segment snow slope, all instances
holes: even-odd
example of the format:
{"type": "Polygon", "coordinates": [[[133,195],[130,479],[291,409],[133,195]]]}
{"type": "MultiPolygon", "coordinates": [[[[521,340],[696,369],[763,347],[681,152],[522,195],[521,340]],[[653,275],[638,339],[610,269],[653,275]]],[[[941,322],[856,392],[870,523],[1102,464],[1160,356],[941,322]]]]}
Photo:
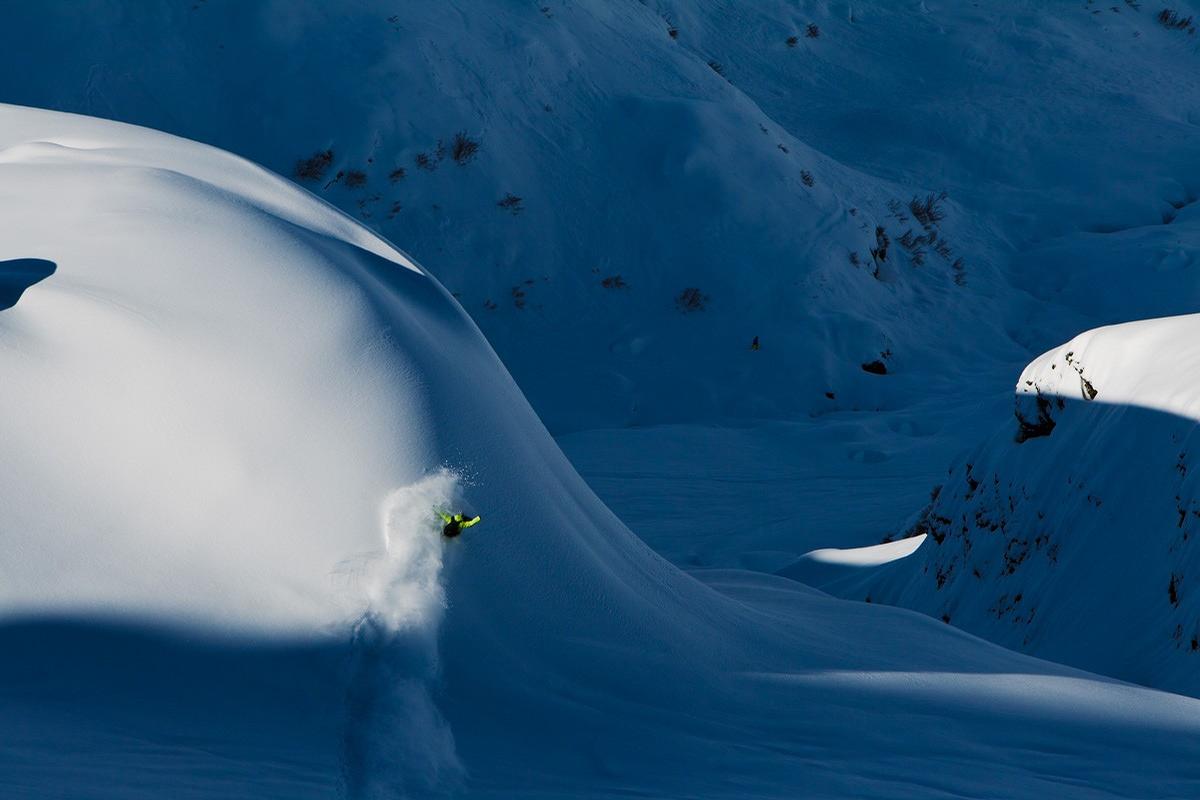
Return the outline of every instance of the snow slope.
{"type": "Polygon", "coordinates": [[[5,106],[0,109],[0,261],[44,258],[57,268],[0,314],[1,448],[6,454],[0,474],[0,535],[3,539],[0,785],[8,797],[370,797],[461,792],[474,796],[861,797],[980,796],[1002,786],[1007,797],[1193,795],[1200,789],[1198,701],[1118,683],[1008,652],[911,612],[840,601],[781,578],[735,571],[679,572],[634,538],[576,475],[474,325],[439,284],[394,247],[301,190],[236,157],[145,129],[5,106]],[[431,507],[443,503],[475,508],[485,522],[454,543],[441,540],[431,507]]]}
{"type": "Polygon", "coordinates": [[[1192,315],[1131,323],[1088,331],[1030,363],[1017,386],[1016,416],[958,461],[931,505],[921,513],[912,530],[929,536],[914,556],[870,577],[842,578],[844,591],[868,592],[873,599],[914,607],[1005,645],[1051,659],[1146,684],[1194,695],[1200,692],[1196,666],[1200,653],[1200,607],[1194,585],[1198,569],[1193,537],[1200,506],[1194,487],[1192,440],[1200,414],[1200,400],[1192,377],[1200,363],[1196,348],[1200,317],[1192,315]]]}
{"type": "MultiPolygon", "coordinates": [[[[120,0],[52,1],[11,9],[0,42],[22,66],[0,74],[0,100],[131,121],[215,144],[290,176],[299,161],[331,149],[329,168],[305,185],[415,253],[471,313],[553,432],[663,423],[805,418],[808,414],[910,407],[932,395],[1001,393],[1029,357],[1089,326],[1149,316],[1112,291],[1100,308],[1087,303],[1095,251],[1126,240],[1125,264],[1155,259],[1170,218],[1200,194],[1195,84],[1196,38],[1158,25],[1151,5],[1039,2],[897,3],[890,0],[718,2],[547,0],[543,3],[391,2],[322,3],[155,0],[133,14],[120,0]],[[894,243],[877,279],[869,252],[880,224],[891,238],[929,235],[903,208],[912,197],[948,191],[937,233],[952,251],[945,260],[927,243],[923,267],[894,243]],[[448,150],[459,130],[480,142],[479,152],[463,166],[448,150]],[[689,286],[709,298],[705,312],[679,314],[675,300],[689,286]],[[887,380],[860,369],[890,351],[887,380]],[[517,215],[496,206],[509,193],[523,198],[517,215]],[[619,276],[626,288],[604,288],[602,280],[619,276]],[[366,183],[335,179],[358,169],[366,183]],[[765,348],[747,351],[756,334],[765,348]]],[[[1183,269],[1137,288],[1163,313],[1186,313],[1198,298],[1183,269]]],[[[1194,259],[1193,234],[1170,263],[1194,259]]]]}
{"type": "MultiPolygon", "coordinates": [[[[572,432],[559,440],[602,497],[652,545],[678,563],[778,567],[814,548],[866,546],[902,532],[906,517],[922,506],[954,457],[1010,417],[1012,380],[1034,356],[1090,327],[1195,311],[1200,300],[1194,271],[1200,252],[1198,116],[1197,37],[1159,25],[1152,4],[1008,2],[912,3],[883,2],[710,4],[661,2],[655,6],[678,27],[679,42],[698,57],[718,59],[732,84],[799,140],[857,172],[851,193],[885,182],[913,191],[944,188],[953,204],[947,234],[968,265],[963,292],[947,295],[915,294],[904,299],[913,313],[889,328],[895,369],[878,380],[880,402],[842,403],[841,375],[828,382],[835,399],[818,398],[805,414],[755,425],[710,418],[704,426],[572,432]],[[912,379],[920,386],[911,394],[896,391],[896,381],[912,379]],[[819,26],[819,38],[804,35],[809,22],[819,26]],[[930,357],[918,341],[943,354],[930,357]]],[[[826,342],[811,336],[786,347],[784,361],[770,372],[785,381],[793,363],[824,357],[826,342]]],[[[880,218],[894,240],[915,223],[887,215],[880,218]]],[[[879,299],[852,283],[856,306],[879,310],[879,299]]],[[[1200,13],[1193,3],[1175,3],[1181,15],[1200,13]]],[[[825,302],[807,297],[797,316],[825,302]]],[[[815,228],[803,235],[823,239],[827,231],[815,228]]]]}
{"type": "MultiPolygon", "coordinates": [[[[994,304],[1029,306],[995,271],[998,234],[964,210],[952,191],[935,230],[950,247],[945,258],[926,245],[923,268],[897,243],[873,274],[877,224],[892,238],[929,235],[911,220],[893,216],[888,206],[949,187],[936,169],[880,176],[807,141],[811,133],[878,150],[864,125],[849,119],[835,132],[809,131],[814,80],[842,79],[845,61],[868,57],[890,66],[923,42],[898,38],[885,53],[868,56],[888,31],[912,34],[913,21],[882,14],[858,23],[838,22],[819,4],[764,3],[757,13],[730,11],[727,3],[699,3],[688,9],[642,2],[449,3],[305,3],[157,2],[135,15],[113,0],[53,2],[15,9],[0,44],[27,57],[26,76],[0,76],[0,99],[148,125],[226,148],[290,177],[302,160],[331,150],[328,168],[303,184],[419,256],[476,320],[552,431],[750,418],[793,418],[845,409],[891,408],[924,397],[942,373],[984,372],[997,361],[1009,368],[1027,359],[1024,343],[1014,342],[994,304]],[[825,37],[790,49],[784,41],[808,12],[825,26],[825,37]],[[461,166],[453,159],[452,138],[460,130],[479,143],[479,152],[461,166]],[[676,301],[690,287],[704,309],[681,314],[676,301]],[[889,361],[889,379],[862,372],[862,363],[889,361]],[[509,194],[521,197],[518,214],[497,205],[509,194]],[[961,333],[952,343],[940,335],[948,327],[961,333]],[[765,347],[750,353],[754,335],[765,347]]],[[[857,86],[827,104],[856,101],[857,86]]]]}

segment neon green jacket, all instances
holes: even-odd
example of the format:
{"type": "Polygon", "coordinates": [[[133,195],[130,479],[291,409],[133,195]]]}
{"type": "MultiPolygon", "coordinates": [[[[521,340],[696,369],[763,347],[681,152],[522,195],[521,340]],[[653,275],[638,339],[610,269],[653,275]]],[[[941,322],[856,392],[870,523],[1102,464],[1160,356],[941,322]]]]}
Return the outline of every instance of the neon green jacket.
{"type": "Polygon", "coordinates": [[[459,535],[465,529],[473,526],[481,520],[480,516],[468,517],[460,512],[452,515],[444,511],[437,511],[438,515],[444,522],[443,534],[448,538],[453,538],[459,535]]]}

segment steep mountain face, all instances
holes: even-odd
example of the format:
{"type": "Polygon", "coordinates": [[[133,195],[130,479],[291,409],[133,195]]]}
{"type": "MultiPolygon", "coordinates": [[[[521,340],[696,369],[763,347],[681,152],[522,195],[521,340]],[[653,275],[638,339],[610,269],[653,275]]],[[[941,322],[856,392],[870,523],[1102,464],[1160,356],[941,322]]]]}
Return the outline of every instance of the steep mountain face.
{"type": "Polygon", "coordinates": [[[1195,586],[1200,570],[1196,540],[1200,509],[1195,480],[1195,435],[1200,414],[1200,395],[1193,377],[1200,364],[1196,343],[1200,317],[1188,316],[1119,325],[1087,332],[1037,359],[1026,368],[1017,387],[1015,417],[958,462],[910,531],[929,535],[915,555],[854,586],[875,600],[913,607],[1010,647],[1136,682],[1191,694],[1200,693],[1200,595],[1195,586]]]}

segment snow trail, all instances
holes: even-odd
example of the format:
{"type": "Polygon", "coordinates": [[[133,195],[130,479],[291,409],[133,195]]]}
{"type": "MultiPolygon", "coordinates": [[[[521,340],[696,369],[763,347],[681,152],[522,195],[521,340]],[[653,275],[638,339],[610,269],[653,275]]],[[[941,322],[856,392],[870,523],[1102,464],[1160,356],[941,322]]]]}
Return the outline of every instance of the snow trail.
{"type": "Polygon", "coordinates": [[[366,800],[450,792],[461,785],[464,772],[457,755],[452,731],[436,706],[434,695],[439,672],[436,634],[447,602],[442,582],[443,542],[434,509],[450,507],[458,494],[458,479],[451,471],[443,469],[389,495],[381,507],[385,549],[364,575],[365,610],[355,628],[349,664],[341,767],[342,795],[350,800],[366,800]]]}

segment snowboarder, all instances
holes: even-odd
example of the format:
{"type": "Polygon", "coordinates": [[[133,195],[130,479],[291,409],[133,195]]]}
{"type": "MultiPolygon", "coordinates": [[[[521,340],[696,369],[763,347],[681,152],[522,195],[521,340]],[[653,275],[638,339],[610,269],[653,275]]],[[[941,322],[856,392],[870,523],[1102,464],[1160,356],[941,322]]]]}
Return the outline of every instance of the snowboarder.
{"type": "Polygon", "coordinates": [[[750,348],[753,351],[758,351],[760,348],[759,336],[756,335],[753,339],[750,348]]]}
{"type": "Polygon", "coordinates": [[[468,517],[462,513],[451,514],[443,511],[438,511],[438,516],[444,521],[443,534],[446,538],[454,538],[460,535],[463,530],[477,524],[480,520],[480,516],[468,517]]]}

